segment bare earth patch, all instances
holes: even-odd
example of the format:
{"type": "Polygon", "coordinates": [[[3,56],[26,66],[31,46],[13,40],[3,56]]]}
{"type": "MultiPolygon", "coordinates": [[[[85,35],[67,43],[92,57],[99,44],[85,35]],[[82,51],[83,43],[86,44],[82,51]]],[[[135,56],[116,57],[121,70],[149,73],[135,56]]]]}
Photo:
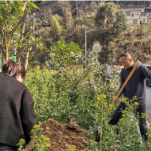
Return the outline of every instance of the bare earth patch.
{"type": "MultiPolygon", "coordinates": [[[[73,145],[74,145],[76,150],[78,151],[82,151],[86,149],[89,144],[93,142],[88,135],[88,131],[79,127],[77,124],[71,122],[69,123],[64,123],[60,122],[50,119],[48,119],[48,120],[42,123],[41,126],[43,129],[43,135],[50,138],[50,140],[51,146],[46,150],[49,151],[66,151],[70,149],[72,144],[73,145]]],[[[32,140],[26,148],[27,151],[30,146],[31,146],[32,142],[32,140]]],[[[96,142],[95,142],[96,144],[98,143],[96,142]]]]}

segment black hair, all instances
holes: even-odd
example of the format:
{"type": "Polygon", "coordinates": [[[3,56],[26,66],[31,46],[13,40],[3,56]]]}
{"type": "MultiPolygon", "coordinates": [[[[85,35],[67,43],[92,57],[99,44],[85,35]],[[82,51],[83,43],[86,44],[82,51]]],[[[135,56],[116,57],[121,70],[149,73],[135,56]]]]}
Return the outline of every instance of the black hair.
{"type": "Polygon", "coordinates": [[[124,53],[120,55],[120,59],[122,57],[128,58],[132,58],[130,54],[128,53],[124,53]]]}
{"type": "Polygon", "coordinates": [[[24,65],[19,63],[17,63],[11,60],[9,60],[3,64],[2,69],[2,73],[3,73],[8,76],[16,77],[18,75],[16,74],[21,74],[24,81],[26,75],[26,71],[24,65]]]}
{"type": "Polygon", "coordinates": [[[8,76],[16,77],[17,73],[17,65],[14,61],[10,60],[9,60],[3,64],[2,69],[2,73],[3,73],[8,76]]]}

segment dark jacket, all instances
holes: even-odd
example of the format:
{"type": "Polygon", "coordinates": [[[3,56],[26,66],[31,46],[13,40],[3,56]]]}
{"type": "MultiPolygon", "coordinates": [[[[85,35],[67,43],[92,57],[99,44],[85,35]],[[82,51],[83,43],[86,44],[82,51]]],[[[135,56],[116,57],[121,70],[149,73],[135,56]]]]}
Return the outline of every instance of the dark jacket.
{"type": "Polygon", "coordinates": [[[30,140],[30,136],[31,130],[36,123],[36,115],[34,111],[34,103],[28,90],[26,86],[18,81],[17,80],[16,78],[7,76],[2,73],[0,73],[0,143],[7,144],[7,145],[16,146],[16,145],[19,141],[19,139],[24,138],[25,138],[27,144],[30,140]]]}
{"type": "MultiPolygon", "coordinates": [[[[146,66],[142,65],[140,65],[135,71],[130,79],[126,85],[122,93],[120,94],[124,94],[124,96],[131,100],[132,98],[133,100],[133,96],[136,96],[137,97],[137,101],[140,102],[145,101],[146,97],[146,81],[145,77],[151,78],[151,70],[149,70],[146,66]]],[[[127,69],[123,68],[121,71],[120,75],[121,83],[118,91],[119,91],[123,84],[126,80],[128,76],[132,70],[134,66],[133,64],[133,66],[127,69]]]]}

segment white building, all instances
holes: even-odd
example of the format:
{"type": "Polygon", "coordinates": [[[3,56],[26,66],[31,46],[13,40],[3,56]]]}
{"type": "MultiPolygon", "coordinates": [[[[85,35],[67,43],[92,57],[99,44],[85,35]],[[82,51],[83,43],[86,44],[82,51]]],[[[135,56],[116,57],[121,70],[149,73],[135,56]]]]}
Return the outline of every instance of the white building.
{"type": "Polygon", "coordinates": [[[121,8],[126,12],[127,19],[127,23],[130,24],[136,24],[147,23],[151,23],[151,8],[145,8],[145,6],[126,6],[121,8]]]}
{"type": "Polygon", "coordinates": [[[150,7],[146,7],[145,10],[145,11],[147,18],[147,22],[150,23],[151,23],[151,8],[150,7]]]}

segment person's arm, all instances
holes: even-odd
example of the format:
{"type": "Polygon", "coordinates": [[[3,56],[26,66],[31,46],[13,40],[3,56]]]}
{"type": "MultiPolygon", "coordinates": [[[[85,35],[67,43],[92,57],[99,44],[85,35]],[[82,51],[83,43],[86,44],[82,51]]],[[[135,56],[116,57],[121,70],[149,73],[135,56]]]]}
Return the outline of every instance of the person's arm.
{"type": "Polygon", "coordinates": [[[30,137],[31,135],[31,130],[36,123],[37,123],[36,118],[36,114],[34,110],[34,102],[27,88],[26,91],[25,89],[22,96],[22,100],[21,104],[22,102],[21,106],[20,115],[22,123],[22,125],[25,137],[26,144],[28,144],[31,139],[30,137]]]}
{"type": "Polygon", "coordinates": [[[136,66],[141,70],[145,77],[149,78],[150,80],[151,78],[151,70],[149,69],[144,65],[142,65],[142,64],[138,59],[135,63],[136,66]]]}
{"type": "Polygon", "coordinates": [[[151,70],[149,69],[144,65],[140,65],[139,68],[143,73],[145,76],[146,77],[150,79],[151,79],[151,70]]]}

